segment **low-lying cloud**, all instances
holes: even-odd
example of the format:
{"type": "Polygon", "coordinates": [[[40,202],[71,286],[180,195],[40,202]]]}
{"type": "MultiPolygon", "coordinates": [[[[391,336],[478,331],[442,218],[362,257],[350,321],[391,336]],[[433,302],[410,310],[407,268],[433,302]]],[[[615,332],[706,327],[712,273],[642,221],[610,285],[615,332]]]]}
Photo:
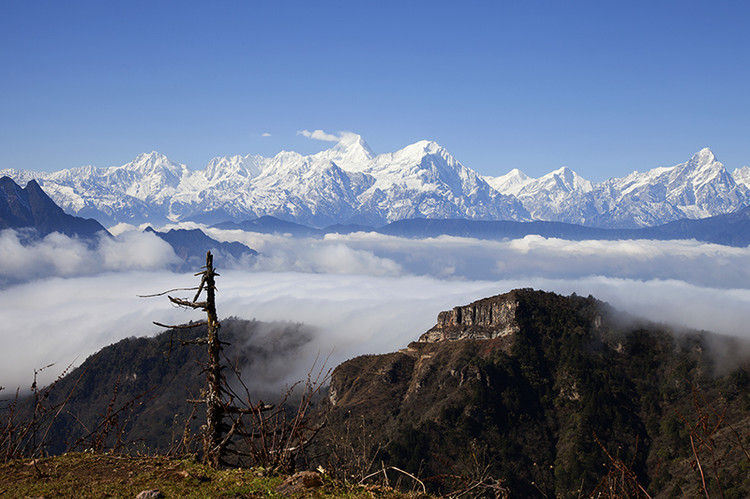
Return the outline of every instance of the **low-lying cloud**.
{"type": "Polygon", "coordinates": [[[727,288],[746,287],[750,279],[750,247],[740,248],[687,240],[658,241],[646,240],[605,241],[601,240],[573,241],[531,235],[520,239],[497,241],[448,236],[422,239],[412,239],[375,233],[329,234],[321,239],[304,239],[223,229],[203,228],[213,238],[225,241],[239,241],[261,252],[254,265],[255,270],[342,273],[358,273],[372,275],[427,275],[441,278],[480,280],[526,277],[573,278],[597,275],[630,279],[674,279],[706,286],[727,288]]]}
{"type": "MultiPolygon", "coordinates": [[[[285,236],[202,228],[217,240],[242,242],[262,253],[246,266],[232,269],[219,260],[219,314],[266,321],[299,321],[314,327],[317,332],[289,373],[291,377],[304,375],[316,356],[332,353],[331,366],[358,354],[390,351],[405,346],[434,324],[438,311],[522,286],[570,294],[593,295],[635,315],[682,326],[747,337],[750,305],[750,249],[687,241],[570,241],[532,236],[510,241],[489,241],[448,236],[418,240],[368,233],[297,239],[285,236]]],[[[0,281],[6,284],[1,290],[0,329],[0,386],[28,385],[33,369],[54,361],[60,369],[72,361],[79,363],[102,347],[125,337],[154,334],[159,330],[150,322],[181,323],[199,316],[170,306],[165,298],[142,299],[135,296],[194,284],[194,276],[167,271],[176,259],[170,247],[159,238],[124,225],[117,228],[118,238],[104,238],[94,247],[56,233],[25,247],[11,230],[0,233],[0,281]]]]}
{"type": "MultiPolygon", "coordinates": [[[[520,287],[531,287],[564,293],[591,294],[621,309],[645,318],[687,327],[749,337],[746,325],[750,308],[750,289],[716,289],[673,280],[635,280],[600,277],[569,279],[540,278],[470,281],[455,281],[419,276],[386,277],[278,272],[224,271],[218,281],[218,306],[220,315],[267,321],[285,320],[306,323],[314,328],[315,335],[295,364],[289,366],[289,379],[304,375],[316,357],[331,355],[330,366],[359,354],[391,351],[405,346],[434,324],[438,311],[520,287]]],[[[135,295],[195,284],[193,275],[167,272],[124,272],[87,277],[47,279],[0,290],[2,330],[0,337],[4,347],[0,352],[0,384],[6,386],[29,385],[33,368],[55,362],[60,369],[71,362],[79,363],[100,348],[125,337],[155,334],[160,330],[150,322],[180,323],[199,318],[200,314],[170,306],[165,297],[143,299],[135,295]]]]}
{"type": "MultiPolygon", "coordinates": [[[[453,280],[487,280],[538,277],[564,279],[591,276],[604,276],[628,279],[673,279],[704,286],[723,288],[745,288],[750,280],[750,247],[733,247],[690,240],[655,241],[651,240],[596,240],[574,241],[530,235],[519,239],[500,241],[448,236],[420,239],[413,239],[373,233],[329,234],[321,238],[297,238],[289,236],[212,228],[193,223],[183,223],[162,228],[199,228],[217,241],[239,241],[261,253],[256,257],[234,261],[218,261],[216,265],[237,269],[280,272],[300,272],[381,276],[421,275],[453,280]]],[[[117,238],[105,238],[93,249],[81,242],[55,233],[25,248],[13,231],[0,232],[0,248],[8,257],[0,263],[0,283],[54,276],[88,275],[109,271],[170,268],[177,260],[169,245],[152,234],[142,234],[139,228],[123,223],[109,229],[117,238]]]]}
{"type": "Polygon", "coordinates": [[[152,234],[135,231],[125,232],[116,238],[101,236],[95,242],[90,243],[58,233],[52,233],[41,239],[24,244],[16,231],[9,229],[0,232],[0,284],[53,276],[65,276],[92,275],[104,272],[161,269],[179,261],[170,245],[152,234]]]}

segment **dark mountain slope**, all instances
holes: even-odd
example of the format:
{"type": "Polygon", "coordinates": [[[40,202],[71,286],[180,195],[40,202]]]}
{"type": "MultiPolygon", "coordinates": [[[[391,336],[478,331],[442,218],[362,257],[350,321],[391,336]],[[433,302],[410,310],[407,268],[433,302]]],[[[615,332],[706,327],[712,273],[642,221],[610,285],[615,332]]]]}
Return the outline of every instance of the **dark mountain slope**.
{"type": "MultiPolygon", "coordinates": [[[[152,337],[130,338],[122,340],[97,352],[54,385],[45,404],[55,405],[70,396],[62,412],[51,427],[47,450],[54,454],[62,452],[81,438],[78,449],[91,447],[102,429],[96,430],[111,404],[113,412],[124,406],[106,440],[107,446],[112,446],[119,435],[127,451],[165,451],[180,438],[192,407],[186,400],[199,399],[206,380],[201,368],[206,356],[205,346],[193,345],[183,346],[180,340],[189,340],[207,335],[205,327],[188,330],[171,330],[152,337]]],[[[229,343],[225,351],[228,358],[247,374],[246,382],[258,399],[274,400],[283,389],[287,372],[280,371],[276,365],[291,363],[311,337],[311,331],[303,325],[291,323],[267,323],[234,319],[224,319],[221,328],[222,341],[229,343]]],[[[204,419],[204,406],[199,405],[191,425],[194,434],[204,419]]],[[[21,405],[27,408],[32,400],[26,399],[21,405]]],[[[232,373],[225,373],[230,380],[232,373]]]]}
{"type": "Polygon", "coordinates": [[[646,238],[663,239],[695,239],[701,241],[740,247],[750,245],[750,207],[745,207],[735,212],[702,219],[682,219],[661,226],[644,228],[637,231],[646,238]]]}
{"type": "Polygon", "coordinates": [[[484,221],[460,219],[410,219],[393,222],[376,230],[381,233],[395,236],[424,238],[445,235],[495,240],[521,238],[530,235],[534,235],[571,240],[597,240],[646,239],[655,240],[694,239],[699,241],[740,247],[750,245],[750,207],[730,214],[720,215],[703,219],[683,219],[663,225],[638,229],[607,229],[557,222],[546,222],[484,221]]]}
{"type": "Polygon", "coordinates": [[[521,238],[530,235],[569,240],[627,240],[632,239],[668,240],[694,239],[699,241],[740,247],[750,245],[750,206],[733,213],[701,219],[683,219],[662,225],[637,229],[613,229],[584,226],[560,222],[547,222],[543,221],[521,222],[502,220],[438,219],[419,218],[399,220],[377,228],[364,225],[333,225],[318,229],[266,216],[242,222],[223,222],[213,226],[218,228],[243,230],[264,233],[287,233],[300,237],[317,237],[329,233],[348,234],[354,232],[374,232],[401,237],[416,238],[436,237],[444,235],[494,240],[521,238]]]}
{"type": "Polygon", "coordinates": [[[529,290],[518,290],[441,313],[436,326],[407,348],[395,353],[354,358],[336,368],[331,379],[328,445],[333,449],[357,428],[366,427],[369,439],[383,444],[375,458],[441,483],[441,476],[455,474],[472,462],[509,486],[515,496],[576,496],[593,492],[611,464],[603,449],[625,462],[649,491],[693,496],[696,474],[685,473],[683,463],[692,456],[688,430],[698,415],[692,394],[705,410],[726,411],[721,434],[714,447],[718,478],[708,479],[714,493],[722,488],[726,496],[742,497],[750,491],[750,477],[743,471],[750,468],[726,422],[740,431],[743,445],[750,445],[750,382],[748,358],[715,358],[716,352],[741,352],[739,340],[703,333],[675,335],[663,326],[636,321],[620,315],[594,298],[569,297],[529,290]]]}
{"type": "Polygon", "coordinates": [[[256,251],[238,242],[220,242],[208,236],[199,229],[172,229],[166,232],[159,232],[148,226],[145,231],[150,232],[170,244],[175,252],[184,262],[183,268],[199,268],[205,260],[206,251],[211,251],[218,259],[229,262],[238,260],[244,256],[253,256],[258,254],[256,251]]]}
{"type": "Polygon", "coordinates": [[[44,236],[52,232],[58,232],[71,236],[89,238],[100,232],[107,233],[106,229],[94,219],[86,219],[66,214],[40,187],[35,180],[29,181],[23,189],[9,177],[5,176],[0,179],[0,229],[34,229],[38,235],[44,236]]]}
{"type": "Polygon", "coordinates": [[[323,236],[323,231],[307,226],[284,220],[271,216],[263,216],[258,218],[239,222],[230,221],[218,223],[211,227],[222,229],[238,229],[253,232],[275,234],[291,234],[295,236],[310,237],[319,236],[323,236]]]}

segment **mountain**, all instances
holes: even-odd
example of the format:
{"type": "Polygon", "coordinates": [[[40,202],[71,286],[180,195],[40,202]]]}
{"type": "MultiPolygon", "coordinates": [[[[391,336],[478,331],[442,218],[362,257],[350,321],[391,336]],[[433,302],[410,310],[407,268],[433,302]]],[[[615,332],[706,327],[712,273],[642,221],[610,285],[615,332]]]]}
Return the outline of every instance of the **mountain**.
{"type": "Polygon", "coordinates": [[[700,219],[682,219],[662,225],[632,229],[619,229],[592,227],[560,222],[535,221],[531,222],[455,219],[435,219],[421,218],[400,220],[378,227],[354,224],[336,224],[319,229],[270,217],[262,217],[241,222],[223,222],[212,226],[216,228],[242,230],[252,232],[278,234],[290,234],[297,237],[321,237],[326,234],[349,234],[355,232],[372,232],[406,238],[432,238],[442,236],[449,236],[493,240],[516,239],[531,235],[568,240],[692,240],[738,247],[750,246],[750,206],[731,213],[700,219]]]}
{"type": "Polygon", "coordinates": [[[258,252],[238,242],[220,242],[211,238],[199,229],[188,230],[184,229],[172,229],[166,232],[159,232],[148,226],[144,232],[150,232],[170,244],[176,254],[183,262],[182,268],[189,269],[199,269],[205,262],[206,252],[210,250],[218,261],[222,261],[226,265],[230,265],[246,256],[256,256],[258,252]]]}
{"type": "Polygon", "coordinates": [[[378,225],[409,218],[463,218],[476,220],[553,221],[612,228],[631,228],[657,225],[684,218],[701,218],[732,212],[750,204],[750,167],[737,168],[731,175],[709,149],[702,149],[687,162],[593,183],[565,166],[539,178],[532,178],[515,169],[500,177],[484,177],[461,163],[444,148],[433,141],[419,141],[392,153],[375,155],[360,135],[346,132],[332,148],[308,156],[285,150],[272,157],[240,155],[213,158],[203,170],[191,170],[157,152],[142,154],[126,165],[103,168],[89,166],[49,173],[8,170],[0,171],[20,182],[35,178],[57,203],[69,213],[94,217],[108,224],[123,222],[135,224],[187,220],[210,224],[272,216],[284,220],[319,227],[337,224],[378,225]]]}
{"type": "Polygon", "coordinates": [[[516,168],[504,175],[496,177],[485,176],[484,178],[491,187],[500,192],[517,196],[523,187],[529,183],[535,180],[529,177],[516,168]]]}
{"type": "Polygon", "coordinates": [[[588,206],[606,208],[598,210],[598,214],[590,217],[591,225],[604,224],[614,227],[637,226],[648,226],[683,218],[702,218],[731,212],[747,205],[749,198],[748,186],[736,181],[708,148],[704,148],[693,156],[689,161],[672,167],[654,169],[644,173],[635,172],[621,179],[611,179],[599,185],[586,198],[588,206]]]}
{"type": "Polygon", "coordinates": [[[372,231],[400,237],[419,238],[437,237],[443,235],[493,240],[516,239],[531,235],[569,240],[633,240],[637,239],[658,240],[686,240],[693,239],[698,241],[740,247],[750,246],[750,207],[745,207],[735,212],[699,219],[682,219],[657,226],[632,229],[616,229],[591,227],[560,222],[543,222],[485,221],[461,219],[410,219],[393,222],[372,231]]]}
{"type": "Polygon", "coordinates": [[[229,230],[241,230],[251,232],[274,234],[289,234],[300,237],[314,237],[323,235],[323,231],[307,226],[283,220],[270,216],[264,216],[254,219],[237,222],[228,221],[219,223],[211,226],[215,228],[229,230]]]}
{"type": "Polygon", "coordinates": [[[432,141],[420,141],[394,153],[379,155],[365,171],[376,180],[360,197],[363,213],[359,218],[360,222],[371,224],[383,220],[390,221],[419,216],[427,218],[448,218],[458,216],[475,219],[497,219],[502,218],[523,219],[529,215],[514,197],[498,193],[478,174],[460,163],[442,147],[432,141]]]}
{"type": "Polygon", "coordinates": [[[750,207],[746,207],[734,212],[696,220],[682,219],[659,226],[640,229],[636,231],[642,239],[693,239],[701,241],[732,246],[743,247],[750,245],[750,207]]]}
{"type": "Polygon", "coordinates": [[[489,184],[501,192],[513,195],[519,199],[532,219],[565,222],[597,227],[626,228],[653,226],[684,218],[703,218],[738,210],[750,203],[750,167],[738,168],[731,175],[709,149],[705,148],[695,154],[686,162],[670,167],[658,167],[645,172],[636,171],[622,178],[613,178],[597,184],[590,182],[565,166],[537,179],[531,178],[516,169],[501,177],[485,177],[489,184]]]}
{"type": "Polygon", "coordinates": [[[67,214],[44,192],[36,181],[31,178],[23,189],[6,175],[0,178],[0,229],[34,229],[37,235],[44,236],[53,232],[57,232],[70,236],[85,238],[90,238],[99,233],[108,234],[105,228],[95,220],[81,218],[67,214]]]}
{"type": "Polygon", "coordinates": [[[750,441],[750,362],[746,342],[703,332],[673,332],[669,327],[631,318],[592,297],[564,296],[522,288],[439,313],[436,325],[398,353],[359,356],[336,367],[331,376],[326,426],[320,451],[343,456],[348,452],[365,462],[385,463],[416,475],[442,491],[451,490],[451,477],[480,476],[512,497],[598,497],[612,485],[618,497],[642,497],[638,483],[654,497],[693,497],[702,493],[694,454],[702,459],[709,494],[746,498],[750,490],[745,449],[750,441]]]}

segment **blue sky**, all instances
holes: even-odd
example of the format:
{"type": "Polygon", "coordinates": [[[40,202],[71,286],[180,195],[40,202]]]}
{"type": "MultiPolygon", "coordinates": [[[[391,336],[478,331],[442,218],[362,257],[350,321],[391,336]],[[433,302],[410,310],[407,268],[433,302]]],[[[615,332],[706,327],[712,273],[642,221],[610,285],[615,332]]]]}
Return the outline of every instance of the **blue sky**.
{"type": "Polygon", "coordinates": [[[748,35],[749,4],[722,2],[283,2],[44,2],[4,1],[0,9],[0,167],[51,170],[86,164],[103,166],[127,162],[138,153],[155,149],[196,169],[215,155],[255,152],[270,155],[287,148],[309,153],[331,145],[296,135],[299,129],[351,130],[362,134],[375,152],[387,152],[424,138],[437,140],[465,164],[484,174],[502,174],[515,166],[535,177],[565,164],[594,180],[683,161],[702,146],[709,146],[729,168],[750,164],[750,43],[748,35]]]}

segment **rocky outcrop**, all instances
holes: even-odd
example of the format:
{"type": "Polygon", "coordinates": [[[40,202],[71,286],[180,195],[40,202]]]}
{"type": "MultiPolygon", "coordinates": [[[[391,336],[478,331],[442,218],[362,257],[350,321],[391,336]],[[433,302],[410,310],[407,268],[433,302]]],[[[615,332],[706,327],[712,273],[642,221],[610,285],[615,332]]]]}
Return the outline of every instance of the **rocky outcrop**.
{"type": "Polygon", "coordinates": [[[491,339],[503,337],[517,333],[520,329],[517,318],[517,313],[519,301],[516,290],[511,292],[480,300],[464,306],[455,307],[451,310],[439,313],[436,325],[421,336],[418,341],[431,343],[441,341],[471,339],[491,339]]]}

